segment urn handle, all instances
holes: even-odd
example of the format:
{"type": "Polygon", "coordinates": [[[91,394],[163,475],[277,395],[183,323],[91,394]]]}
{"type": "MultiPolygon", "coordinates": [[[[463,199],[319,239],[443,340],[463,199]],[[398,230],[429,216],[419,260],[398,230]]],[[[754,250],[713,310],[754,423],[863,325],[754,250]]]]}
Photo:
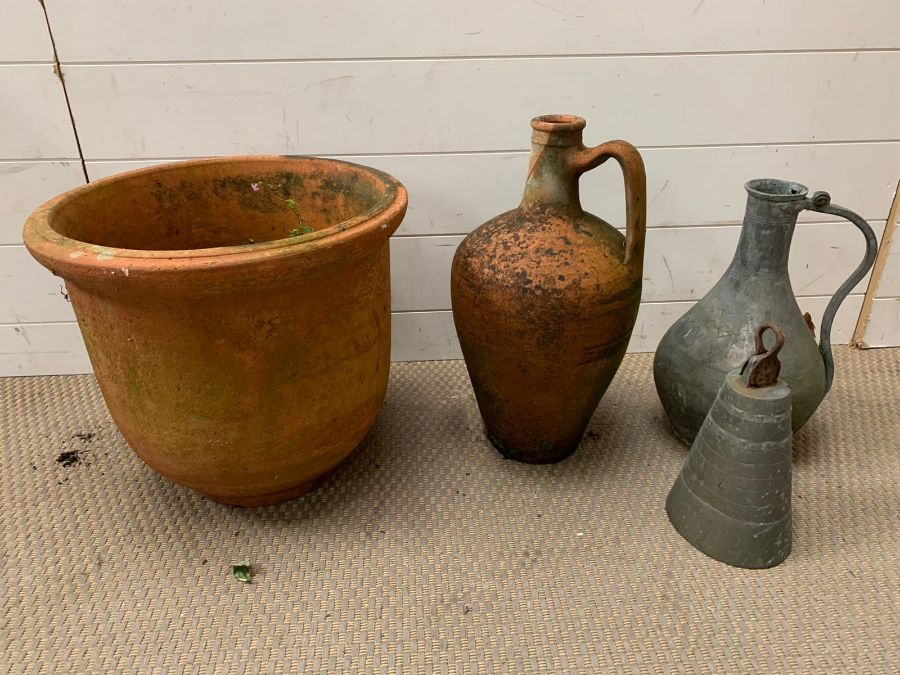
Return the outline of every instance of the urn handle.
{"type": "Polygon", "coordinates": [[[646,225],[646,178],[644,165],[641,155],[634,146],[623,140],[612,140],[592,148],[582,148],[574,157],[573,168],[580,174],[595,168],[610,158],[615,158],[623,171],[626,197],[626,240],[624,261],[627,265],[633,260],[642,267],[646,225]]]}
{"type": "Polygon", "coordinates": [[[825,391],[830,389],[834,374],[834,365],[831,347],[830,334],[834,318],[840,305],[855,285],[862,279],[872,266],[877,254],[877,239],[869,224],[855,212],[831,202],[828,192],[818,191],[809,199],[805,208],[809,210],[841,217],[850,221],[862,232],[866,240],[866,250],[862,261],[852,274],[837,290],[827,306],[821,321],[819,349],[825,365],[826,376],[825,391]]]}

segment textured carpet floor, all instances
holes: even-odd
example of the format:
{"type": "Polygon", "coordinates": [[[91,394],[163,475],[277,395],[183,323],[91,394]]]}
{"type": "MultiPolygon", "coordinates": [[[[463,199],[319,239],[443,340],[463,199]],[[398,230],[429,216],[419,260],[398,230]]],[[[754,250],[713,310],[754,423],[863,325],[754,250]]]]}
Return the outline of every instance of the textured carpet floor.
{"type": "Polygon", "coordinates": [[[316,493],[285,505],[251,511],[216,505],[157,476],[134,456],[111,423],[91,376],[0,379],[0,536],[2,540],[0,614],[3,672],[452,672],[895,672],[900,659],[900,350],[853,351],[838,349],[835,389],[795,441],[794,551],[784,565],[767,571],[738,570],[708,559],[682,540],[666,520],[664,498],[687,452],[669,434],[652,384],[650,355],[628,356],[576,455],[555,466],[527,466],[503,460],[486,442],[462,362],[394,364],[385,410],[366,442],[316,493]],[[244,559],[251,561],[256,575],[248,586],[230,577],[230,565],[244,559]]]}

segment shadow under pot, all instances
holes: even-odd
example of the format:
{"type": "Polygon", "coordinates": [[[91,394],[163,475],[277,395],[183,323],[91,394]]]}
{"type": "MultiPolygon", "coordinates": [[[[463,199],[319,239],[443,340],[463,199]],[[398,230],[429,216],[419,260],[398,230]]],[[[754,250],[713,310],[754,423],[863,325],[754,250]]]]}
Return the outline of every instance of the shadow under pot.
{"type": "Polygon", "coordinates": [[[222,503],[254,507],[284,501],[311,490],[363,440],[381,408],[388,381],[390,346],[389,238],[405,215],[407,196],[402,184],[383,172],[336,160],[262,156],[207,159],[157,166],[94,182],[55,198],[36,210],[25,225],[24,240],[31,254],[54,274],[63,277],[101,390],[114,422],[135,452],[160,474],[222,503]]]}

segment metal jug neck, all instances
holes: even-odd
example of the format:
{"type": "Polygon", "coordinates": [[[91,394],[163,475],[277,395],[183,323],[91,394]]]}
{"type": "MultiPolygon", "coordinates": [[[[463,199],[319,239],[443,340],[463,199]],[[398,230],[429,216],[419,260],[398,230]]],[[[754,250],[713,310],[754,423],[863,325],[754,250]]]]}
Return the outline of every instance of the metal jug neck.
{"type": "Polygon", "coordinates": [[[787,274],[791,241],[799,213],[807,204],[808,188],[797,183],[772,179],[756,179],[748,182],[745,186],[748,195],[746,209],[740,236],[732,267],[750,273],[766,272],[787,274]]]}

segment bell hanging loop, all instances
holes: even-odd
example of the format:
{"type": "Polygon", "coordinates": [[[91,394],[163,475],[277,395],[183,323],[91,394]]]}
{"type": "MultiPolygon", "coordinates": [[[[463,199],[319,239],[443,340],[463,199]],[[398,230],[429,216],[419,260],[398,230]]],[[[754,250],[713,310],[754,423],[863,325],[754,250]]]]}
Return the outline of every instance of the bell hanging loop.
{"type": "Polygon", "coordinates": [[[785,340],[784,334],[780,327],[770,323],[763,323],[758,328],[755,334],[755,353],[744,362],[740,372],[742,381],[746,386],[755,388],[772,386],[777,382],[781,368],[781,364],[777,356],[784,344],[785,340]],[[767,330],[771,330],[775,336],[775,342],[771,348],[766,349],[763,340],[763,336],[767,330]]]}

